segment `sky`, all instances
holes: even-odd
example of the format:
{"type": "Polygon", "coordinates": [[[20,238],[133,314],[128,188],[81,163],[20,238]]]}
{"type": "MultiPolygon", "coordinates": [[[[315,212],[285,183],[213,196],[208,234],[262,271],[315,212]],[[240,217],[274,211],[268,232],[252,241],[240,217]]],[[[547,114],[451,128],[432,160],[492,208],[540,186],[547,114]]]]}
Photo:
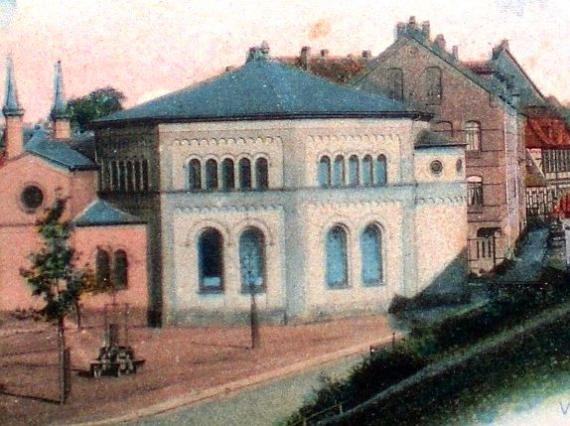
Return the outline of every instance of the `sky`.
{"type": "Polygon", "coordinates": [[[568,79],[570,68],[570,3],[566,0],[482,0],[478,1],[376,0],[37,0],[0,0],[0,56],[12,55],[14,63],[20,102],[26,111],[25,121],[32,122],[47,116],[51,103],[53,65],[59,59],[62,63],[67,98],[82,96],[95,89],[111,85],[127,96],[126,106],[131,106],[211,77],[221,72],[229,65],[242,65],[247,49],[266,40],[270,46],[272,55],[296,55],[305,44],[317,51],[326,47],[332,55],[360,54],[361,50],[370,50],[376,56],[393,42],[395,24],[414,15],[418,22],[430,20],[432,37],[440,33],[444,34],[448,46],[458,45],[461,60],[488,59],[492,48],[503,39],[510,40],[510,50],[545,95],[553,95],[563,102],[570,103],[570,85],[568,79]]]}

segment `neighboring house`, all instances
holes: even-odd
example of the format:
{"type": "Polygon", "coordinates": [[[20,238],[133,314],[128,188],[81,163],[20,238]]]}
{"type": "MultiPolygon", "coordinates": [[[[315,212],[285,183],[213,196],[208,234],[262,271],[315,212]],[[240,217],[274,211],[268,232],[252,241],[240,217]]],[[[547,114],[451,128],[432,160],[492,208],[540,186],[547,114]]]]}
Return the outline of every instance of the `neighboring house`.
{"type": "Polygon", "coordinates": [[[367,68],[352,80],[350,84],[363,91],[386,94],[395,100],[407,102],[418,109],[431,112],[434,116],[431,125],[432,130],[466,143],[466,174],[468,190],[468,220],[469,224],[468,241],[470,270],[477,273],[491,270],[504,259],[512,254],[516,243],[526,225],[524,181],[526,162],[523,134],[524,118],[517,110],[520,95],[507,80],[487,79],[477,74],[459,60],[458,49],[454,46],[451,52],[447,51],[444,36],[439,34],[432,42],[429,21],[419,26],[412,17],[407,24],[401,23],[396,26],[396,41],[377,57],[367,63],[367,68]]]}
{"type": "Polygon", "coordinates": [[[246,65],[207,81],[103,118],[94,122],[101,196],[149,223],[150,308],[155,312],[155,320],[167,323],[225,322],[246,318],[250,307],[250,293],[254,291],[262,319],[280,322],[315,319],[332,315],[385,311],[396,294],[411,297],[430,289],[443,290],[460,286],[466,273],[465,249],[467,229],[465,193],[464,146],[428,129],[431,115],[408,108],[398,101],[337,85],[271,59],[267,45],[250,50],[246,65]]]}
{"type": "MultiPolygon", "coordinates": [[[[76,226],[71,242],[78,253],[77,266],[88,264],[97,271],[97,279],[112,281],[118,291],[116,301],[129,303],[132,307],[145,311],[147,306],[146,243],[146,226],[138,219],[97,198],[97,175],[98,167],[94,159],[93,136],[72,137],[64,97],[60,63],[56,65],[54,100],[51,112],[52,132],[39,127],[25,143],[27,131],[23,127],[24,112],[18,100],[12,62],[8,59],[5,99],[2,111],[6,121],[4,136],[4,149],[2,162],[0,166],[0,192],[3,198],[0,209],[0,310],[35,307],[39,301],[31,295],[31,290],[20,275],[20,268],[29,266],[28,255],[39,247],[39,238],[35,224],[46,208],[52,206],[58,197],[68,199],[64,218],[73,221],[76,226]]],[[[81,299],[86,308],[100,308],[111,299],[104,295],[81,299]]]]}

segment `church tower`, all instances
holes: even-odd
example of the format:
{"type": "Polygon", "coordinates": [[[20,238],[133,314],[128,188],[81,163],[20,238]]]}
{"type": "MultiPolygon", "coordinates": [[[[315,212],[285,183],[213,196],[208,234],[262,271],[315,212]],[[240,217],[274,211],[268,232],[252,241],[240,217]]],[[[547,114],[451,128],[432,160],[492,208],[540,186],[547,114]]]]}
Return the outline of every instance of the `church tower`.
{"type": "Polygon", "coordinates": [[[55,64],[54,81],[54,93],[52,109],[51,108],[50,116],[53,126],[53,139],[68,139],[71,137],[70,116],[67,110],[67,103],[64,92],[61,62],[60,60],[55,64]]]}
{"type": "Polygon", "coordinates": [[[8,56],[6,66],[5,100],[2,110],[5,120],[5,147],[7,159],[11,159],[19,155],[24,152],[23,139],[23,119],[24,111],[20,105],[18,99],[14,74],[14,70],[12,58],[8,56]]]}

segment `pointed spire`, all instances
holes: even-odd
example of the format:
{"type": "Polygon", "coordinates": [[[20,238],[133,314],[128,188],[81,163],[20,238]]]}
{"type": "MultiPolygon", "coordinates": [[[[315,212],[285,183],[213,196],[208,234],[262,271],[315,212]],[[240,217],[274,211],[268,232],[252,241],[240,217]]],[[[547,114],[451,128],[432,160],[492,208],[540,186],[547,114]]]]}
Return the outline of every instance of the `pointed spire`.
{"type": "Polygon", "coordinates": [[[57,60],[59,61],[55,64],[54,77],[54,92],[53,103],[50,115],[53,120],[60,119],[65,119],[69,118],[67,110],[67,103],[64,92],[62,70],[61,65],[61,61],[57,60]]]}
{"type": "Polygon", "coordinates": [[[19,103],[18,99],[15,79],[14,75],[14,71],[13,62],[11,56],[8,56],[6,64],[6,72],[5,95],[5,101],[3,106],[2,111],[5,116],[22,116],[24,112],[19,103]]]}

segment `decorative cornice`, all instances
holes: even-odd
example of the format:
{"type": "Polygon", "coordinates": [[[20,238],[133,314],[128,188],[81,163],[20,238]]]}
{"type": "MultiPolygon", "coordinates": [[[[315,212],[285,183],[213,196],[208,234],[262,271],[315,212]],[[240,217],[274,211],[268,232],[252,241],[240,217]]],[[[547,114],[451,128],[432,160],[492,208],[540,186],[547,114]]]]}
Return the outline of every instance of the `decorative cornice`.
{"type": "Polygon", "coordinates": [[[162,143],[162,145],[169,146],[209,146],[213,145],[218,146],[245,145],[261,145],[282,144],[282,138],[278,136],[267,136],[261,137],[257,137],[237,137],[223,138],[181,139],[167,140],[162,143]]]}
{"type": "Polygon", "coordinates": [[[359,144],[364,143],[364,144],[371,143],[385,143],[400,142],[400,135],[393,133],[387,134],[354,134],[328,135],[324,134],[316,135],[309,135],[306,139],[308,143],[325,143],[325,144],[338,142],[345,143],[355,143],[359,144]]]}
{"type": "Polygon", "coordinates": [[[281,211],[284,209],[282,205],[274,204],[265,204],[261,205],[245,205],[239,206],[235,205],[231,206],[213,207],[208,206],[202,207],[176,207],[173,209],[175,213],[210,213],[217,212],[232,213],[247,212],[270,211],[281,211]]]}

